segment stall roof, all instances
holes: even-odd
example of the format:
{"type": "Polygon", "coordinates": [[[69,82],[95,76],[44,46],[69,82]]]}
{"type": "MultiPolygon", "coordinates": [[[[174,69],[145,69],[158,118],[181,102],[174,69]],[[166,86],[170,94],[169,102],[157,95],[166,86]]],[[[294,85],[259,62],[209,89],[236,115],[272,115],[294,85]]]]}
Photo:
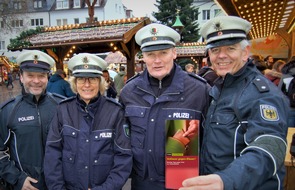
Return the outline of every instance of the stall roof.
{"type": "Polygon", "coordinates": [[[71,46],[75,45],[77,48],[75,53],[85,52],[96,53],[107,52],[116,50],[122,48],[128,55],[128,48],[122,47],[122,44],[127,44],[132,38],[139,29],[145,25],[150,23],[149,18],[143,17],[138,18],[134,18],[113,20],[101,21],[96,22],[92,24],[75,24],[60,26],[48,27],[44,27],[41,32],[25,38],[19,40],[22,40],[22,43],[10,44],[8,49],[13,51],[17,50],[26,49],[42,49],[55,48],[65,46],[71,46]]]}
{"type": "MultiPolygon", "coordinates": [[[[138,30],[151,22],[149,18],[145,17],[140,17],[134,18],[112,20],[98,21],[91,24],[83,23],[85,24],[75,24],[59,26],[39,28],[39,31],[29,35],[22,34],[20,38],[14,39],[7,49],[13,51],[25,49],[35,49],[44,50],[56,60],[57,64],[61,65],[74,54],[85,52],[92,53],[99,53],[121,51],[123,55],[127,57],[127,65],[134,65],[135,61],[135,54],[140,50],[138,45],[135,42],[134,36],[138,30]]],[[[204,56],[204,45],[195,43],[187,43],[185,44],[178,44],[177,47],[178,57],[204,56]]],[[[127,67],[127,73],[134,73],[133,67],[127,67]]],[[[62,68],[60,65],[56,68],[62,68]]]]}
{"type": "Polygon", "coordinates": [[[238,16],[243,18],[251,22],[253,26],[250,32],[250,39],[262,38],[266,37],[280,30],[284,31],[285,33],[289,33],[294,29],[295,25],[295,0],[279,0],[281,1],[275,0],[215,0],[216,3],[219,4],[228,15],[238,16]]]}

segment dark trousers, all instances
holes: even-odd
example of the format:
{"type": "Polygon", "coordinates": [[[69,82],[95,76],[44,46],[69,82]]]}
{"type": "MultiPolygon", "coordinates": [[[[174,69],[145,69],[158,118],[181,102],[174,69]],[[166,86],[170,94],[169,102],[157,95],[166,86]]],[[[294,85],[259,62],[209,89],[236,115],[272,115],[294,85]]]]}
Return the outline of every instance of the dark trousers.
{"type": "Polygon", "coordinates": [[[11,85],[13,89],[14,87],[12,81],[8,81],[6,87],[8,88],[9,85],[11,85]]]}

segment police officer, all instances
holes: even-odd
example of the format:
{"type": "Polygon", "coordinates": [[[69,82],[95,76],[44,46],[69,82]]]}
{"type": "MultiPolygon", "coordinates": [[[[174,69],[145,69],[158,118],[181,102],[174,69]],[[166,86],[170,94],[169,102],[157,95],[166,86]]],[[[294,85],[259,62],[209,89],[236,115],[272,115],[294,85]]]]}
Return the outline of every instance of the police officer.
{"type": "Polygon", "coordinates": [[[189,179],[182,184],[187,188],[180,188],[181,190],[196,189],[226,189],[252,190],[283,189],[284,169],[284,162],[286,150],[286,145],[288,102],[280,90],[260,73],[252,62],[248,58],[250,51],[250,47],[246,37],[251,27],[251,23],[241,18],[232,16],[221,16],[213,19],[204,24],[200,31],[202,35],[207,41],[207,48],[211,62],[215,70],[220,77],[216,82],[210,93],[212,101],[207,114],[201,151],[201,168],[200,172],[202,176],[189,179]]]}
{"type": "Polygon", "coordinates": [[[106,66],[106,62],[94,54],[82,53],[71,58],[68,63],[68,68],[72,71],[73,75],[70,79],[72,90],[78,95],[62,102],[57,109],[57,113],[52,122],[46,146],[45,159],[45,164],[44,168],[46,181],[50,190],[65,189],[88,190],[86,189],[112,190],[121,189],[127,180],[130,174],[132,166],[132,156],[130,147],[129,126],[125,123],[124,112],[123,108],[114,100],[103,96],[105,85],[104,79],[102,73],[106,66]]]}
{"type": "Polygon", "coordinates": [[[49,124],[56,110],[57,103],[64,98],[61,96],[46,93],[46,87],[48,80],[48,73],[55,62],[50,56],[43,52],[36,50],[28,50],[20,54],[17,58],[17,62],[20,67],[20,79],[23,85],[22,94],[2,105],[0,111],[0,176],[6,181],[13,186],[14,190],[29,189],[33,190],[40,189],[46,190],[46,188],[43,171],[43,163],[44,151],[49,124]]]}
{"type": "MultiPolygon", "coordinates": [[[[135,38],[138,45],[140,45],[147,68],[144,72],[129,80],[123,89],[119,99],[125,105],[125,114],[130,122],[132,151],[134,157],[133,161],[132,186],[132,190],[152,190],[165,189],[165,124],[166,120],[186,119],[193,119],[198,120],[202,123],[208,103],[208,87],[205,81],[196,75],[185,72],[174,61],[177,56],[175,45],[180,39],[180,35],[173,29],[164,25],[153,23],[142,28],[136,33],[135,38]]],[[[184,138],[196,132],[197,127],[190,127],[182,134],[184,138]]]]}

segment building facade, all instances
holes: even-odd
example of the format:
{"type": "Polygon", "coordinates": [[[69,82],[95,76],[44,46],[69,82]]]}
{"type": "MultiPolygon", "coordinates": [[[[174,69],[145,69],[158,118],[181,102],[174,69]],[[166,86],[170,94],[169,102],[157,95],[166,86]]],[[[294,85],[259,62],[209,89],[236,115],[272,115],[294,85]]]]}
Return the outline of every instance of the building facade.
{"type": "MultiPolygon", "coordinates": [[[[10,60],[14,60],[19,53],[20,52],[11,52],[7,50],[7,47],[10,43],[10,39],[15,38],[30,29],[35,29],[36,27],[57,26],[72,24],[86,23],[89,19],[88,7],[85,0],[26,0],[28,1],[18,0],[11,1],[9,0],[1,0],[0,5],[0,29],[0,54],[9,57],[10,60]]],[[[132,11],[127,9],[122,3],[122,0],[97,0],[94,10],[94,21],[118,19],[132,17],[132,11]]],[[[94,0],[90,0],[91,3],[94,0]]]]}
{"type": "MultiPolygon", "coordinates": [[[[203,24],[209,20],[218,16],[226,15],[225,14],[225,12],[221,9],[219,5],[214,2],[214,0],[194,0],[193,5],[198,8],[198,12],[199,12],[197,21],[199,25],[199,28],[201,28],[203,24]]],[[[204,40],[201,36],[200,39],[199,38],[198,42],[203,42],[204,40]]]]}

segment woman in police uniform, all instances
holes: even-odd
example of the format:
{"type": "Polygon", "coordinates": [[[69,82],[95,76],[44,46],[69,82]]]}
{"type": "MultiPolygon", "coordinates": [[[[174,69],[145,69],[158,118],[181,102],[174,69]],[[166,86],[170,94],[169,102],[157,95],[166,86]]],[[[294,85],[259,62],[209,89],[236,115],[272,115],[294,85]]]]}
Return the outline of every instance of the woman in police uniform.
{"type": "Polygon", "coordinates": [[[52,122],[46,146],[45,161],[45,177],[48,188],[52,190],[63,189],[77,190],[94,189],[121,189],[125,183],[131,171],[132,163],[132,159],[130,147],[130,141],[128,133],[128,125],[126,125],[124,117],[124,112],[120,105],[114,101],[103,96],[104,80],[102,76],[102,70],[106,67],[106,63],[100,58],[94,55],[86,53],[82,53],[75,56],[69,61],[68,66],[73,73],[73,77],[70,81],[73,91],[77,93],[76,97],[70,98],[62,102],[58,108],[57,113],[52,122]]]}

